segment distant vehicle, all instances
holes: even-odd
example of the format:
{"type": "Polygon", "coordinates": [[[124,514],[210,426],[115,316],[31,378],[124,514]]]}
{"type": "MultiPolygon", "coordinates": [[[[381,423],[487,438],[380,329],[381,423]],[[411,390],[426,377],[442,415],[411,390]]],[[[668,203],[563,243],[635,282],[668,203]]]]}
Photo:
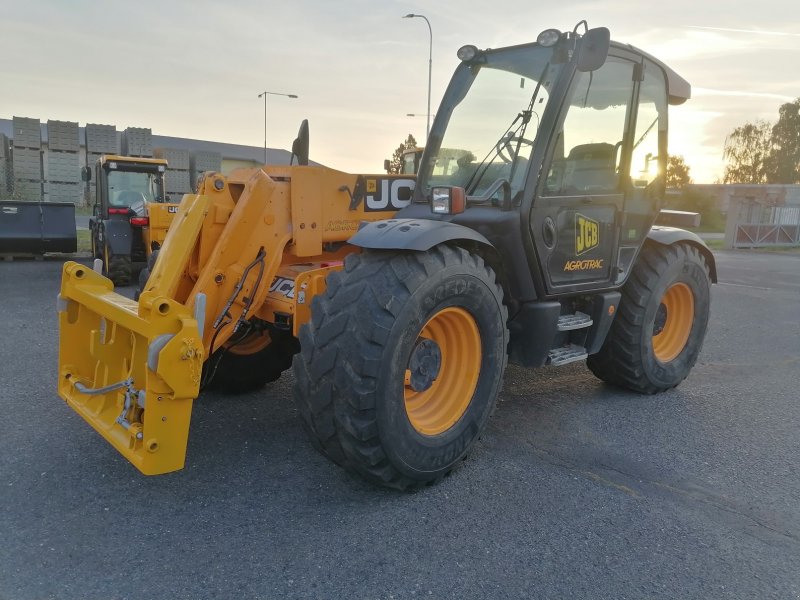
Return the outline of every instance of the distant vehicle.
{"type": "MultiPolygon", "coordinates": [[[[458,164],[458,160],[462,160],[466,157],[471,157],[468,159],[474,162],[475,158],[469,150],[450,149],[442,148],[436,158],[433,175],[451,175],[457,168],[458,164]]],[[[425,149],[424,147],[414,147],[405,151],[402,156],[399,174],[410,175],[415,175],[419,172],[420,161],[425,149]]],[[[384,168],[388,173],[390,170],[390,160],[384,161],[384,168]]]]}
{"type": "MultiPolygon", "coordinates": [[[[166,233],[178,209],[178,204],[169,202],[164,193],[164,176],[167,166],[167,160],[113,155],[102,155],[97,161],[94,169],[96,182],[96,195],[90,225],[93,258],[102,259],[104,274],[117,285],[126,285],[130,283],[134,263],[146,263],[153,253],[158,250],[166,237],[166,233]]],[[[83,181],[92,180],[92,169],[87,166],[82,171],[83,181]]]]}

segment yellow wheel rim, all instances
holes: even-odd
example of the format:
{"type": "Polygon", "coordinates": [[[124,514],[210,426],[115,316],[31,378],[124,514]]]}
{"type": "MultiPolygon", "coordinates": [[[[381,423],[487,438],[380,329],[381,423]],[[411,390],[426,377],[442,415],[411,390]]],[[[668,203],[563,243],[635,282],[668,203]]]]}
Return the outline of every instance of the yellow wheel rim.
{"type": "Polygon", "coordinates": [[[684,283],[676,283],[669,287],[662,298],[655,320],[652,341],[653,350],[656,358],[662,363],[666,363],[676,358],[684,349],[689,338],[694,320],[694,296],[689,286],[684,283]]]}
{"type": "Polygon", "coordinates": [[[480,334],[475,320],[466,310],[456,307],[448,307],[435,314],[425,325],[419,335],[417,344],[430,339],[438,348],[441,358],[438,371],[427,389],[419,390],[412,385],[412,370],[407,366],[405,377],[404,397],[406,410],[410,423],[420,434],[432,436],[445,432],[461,418],[467,409],[475,392],[480,370],[482,355],[480,334]]]}

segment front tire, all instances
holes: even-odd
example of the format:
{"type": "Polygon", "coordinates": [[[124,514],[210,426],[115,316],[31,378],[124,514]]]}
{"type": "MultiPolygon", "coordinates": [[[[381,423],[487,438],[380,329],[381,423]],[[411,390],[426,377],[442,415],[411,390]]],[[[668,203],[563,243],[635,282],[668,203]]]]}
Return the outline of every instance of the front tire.
{"type": "Polygon", "coordinates": [[[229,348],[223,348],[214,353],[208,362],[208,368],[214,369],[208,387],[229,394],[241,394],[256,391],[279,378],[284,371],[291,367],[293,355],[299,350],[297,341],[289,332],[261,331],[248,336],[239,344],[233,345],[229,348]]]}
{"type": "Polygon", "coordinates": [[[599,378],[611,384],[648,394],[661,392],[675,387],[687,377],[700,353],[708,324],[710,300],[710,280],[708,267],[702,254],[696,247],[686,244],[665,245],[649,244],[644,247],[631,275],[622,290],[622,297],[617,314],[601,350],[587,359],[587,366],[599,378]]]}
{"type": "Polygon", "coordinates": [[[305,426],[315,446],[334,462],[374,483],[398,489],[414,489],[440,480],[464,458],[486,426],[500,390],[507,359],[507,310],[493,272],[480,257],[457,247],[439,246],[426,252],[367,252],[347,257],[344,271],[329,274],[327,290],[312,302],[312,319],[300,331],[301,350],[293,364],[295,379],[294,395],[305,426]]]}

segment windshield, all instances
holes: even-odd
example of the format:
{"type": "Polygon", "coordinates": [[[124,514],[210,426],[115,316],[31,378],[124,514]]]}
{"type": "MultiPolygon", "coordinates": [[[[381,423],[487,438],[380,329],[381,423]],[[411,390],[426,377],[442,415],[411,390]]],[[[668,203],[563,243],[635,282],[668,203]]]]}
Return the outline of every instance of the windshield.
{"type": "Polygon", "coordinates": [[[107,170],[108,175],[109,205],[116,207],[128,207],[141,202],[163,202],[162,197],[158,183],[160,179],[157,173],[128,172],[119,170],[107,170]]]}
{"type": "Polygon", "coordinates": [[[423,185],[427,194],[432,186],[445,185],[464,187],[469,196],[479,196],[497,181],[503,179],[510,183],[512,196],[523,188],[528,169],[528,163],[539,125],[561,65],[549,63],[554,51],[535,44],[486,52],[486,62],[479,65],[463,66],[454,78],[442,105],[451,105],[447,128],[433,156],[427,159],[426,180],[423,185]]]}

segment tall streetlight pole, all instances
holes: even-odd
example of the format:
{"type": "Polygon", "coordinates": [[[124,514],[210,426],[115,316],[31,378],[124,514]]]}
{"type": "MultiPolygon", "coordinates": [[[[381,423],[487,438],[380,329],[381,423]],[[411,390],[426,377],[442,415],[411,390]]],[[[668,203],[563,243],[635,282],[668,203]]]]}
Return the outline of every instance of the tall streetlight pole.
{"type": "Polygon", "coordinates": [[[267,145],[267,96],[270,95],[282,96],[294,99],[298,99],[298,96],[293,94],[277,93],[268,91],[264,91],[258,95],[258,98],[264,97],[264,164],[268,164],[267,145]]]}
{"type": "Polygon", "coordinates": [[[430,119],[431,113],[430,109],[431,97],[432,60],[432,29],[429,20],[424,15],[409,13],[402,18],[420,18],[424,19],[428,27],[429,31],[429,71],[428,84],[427,109],[426,144],[430,129],[430,119]]]}

